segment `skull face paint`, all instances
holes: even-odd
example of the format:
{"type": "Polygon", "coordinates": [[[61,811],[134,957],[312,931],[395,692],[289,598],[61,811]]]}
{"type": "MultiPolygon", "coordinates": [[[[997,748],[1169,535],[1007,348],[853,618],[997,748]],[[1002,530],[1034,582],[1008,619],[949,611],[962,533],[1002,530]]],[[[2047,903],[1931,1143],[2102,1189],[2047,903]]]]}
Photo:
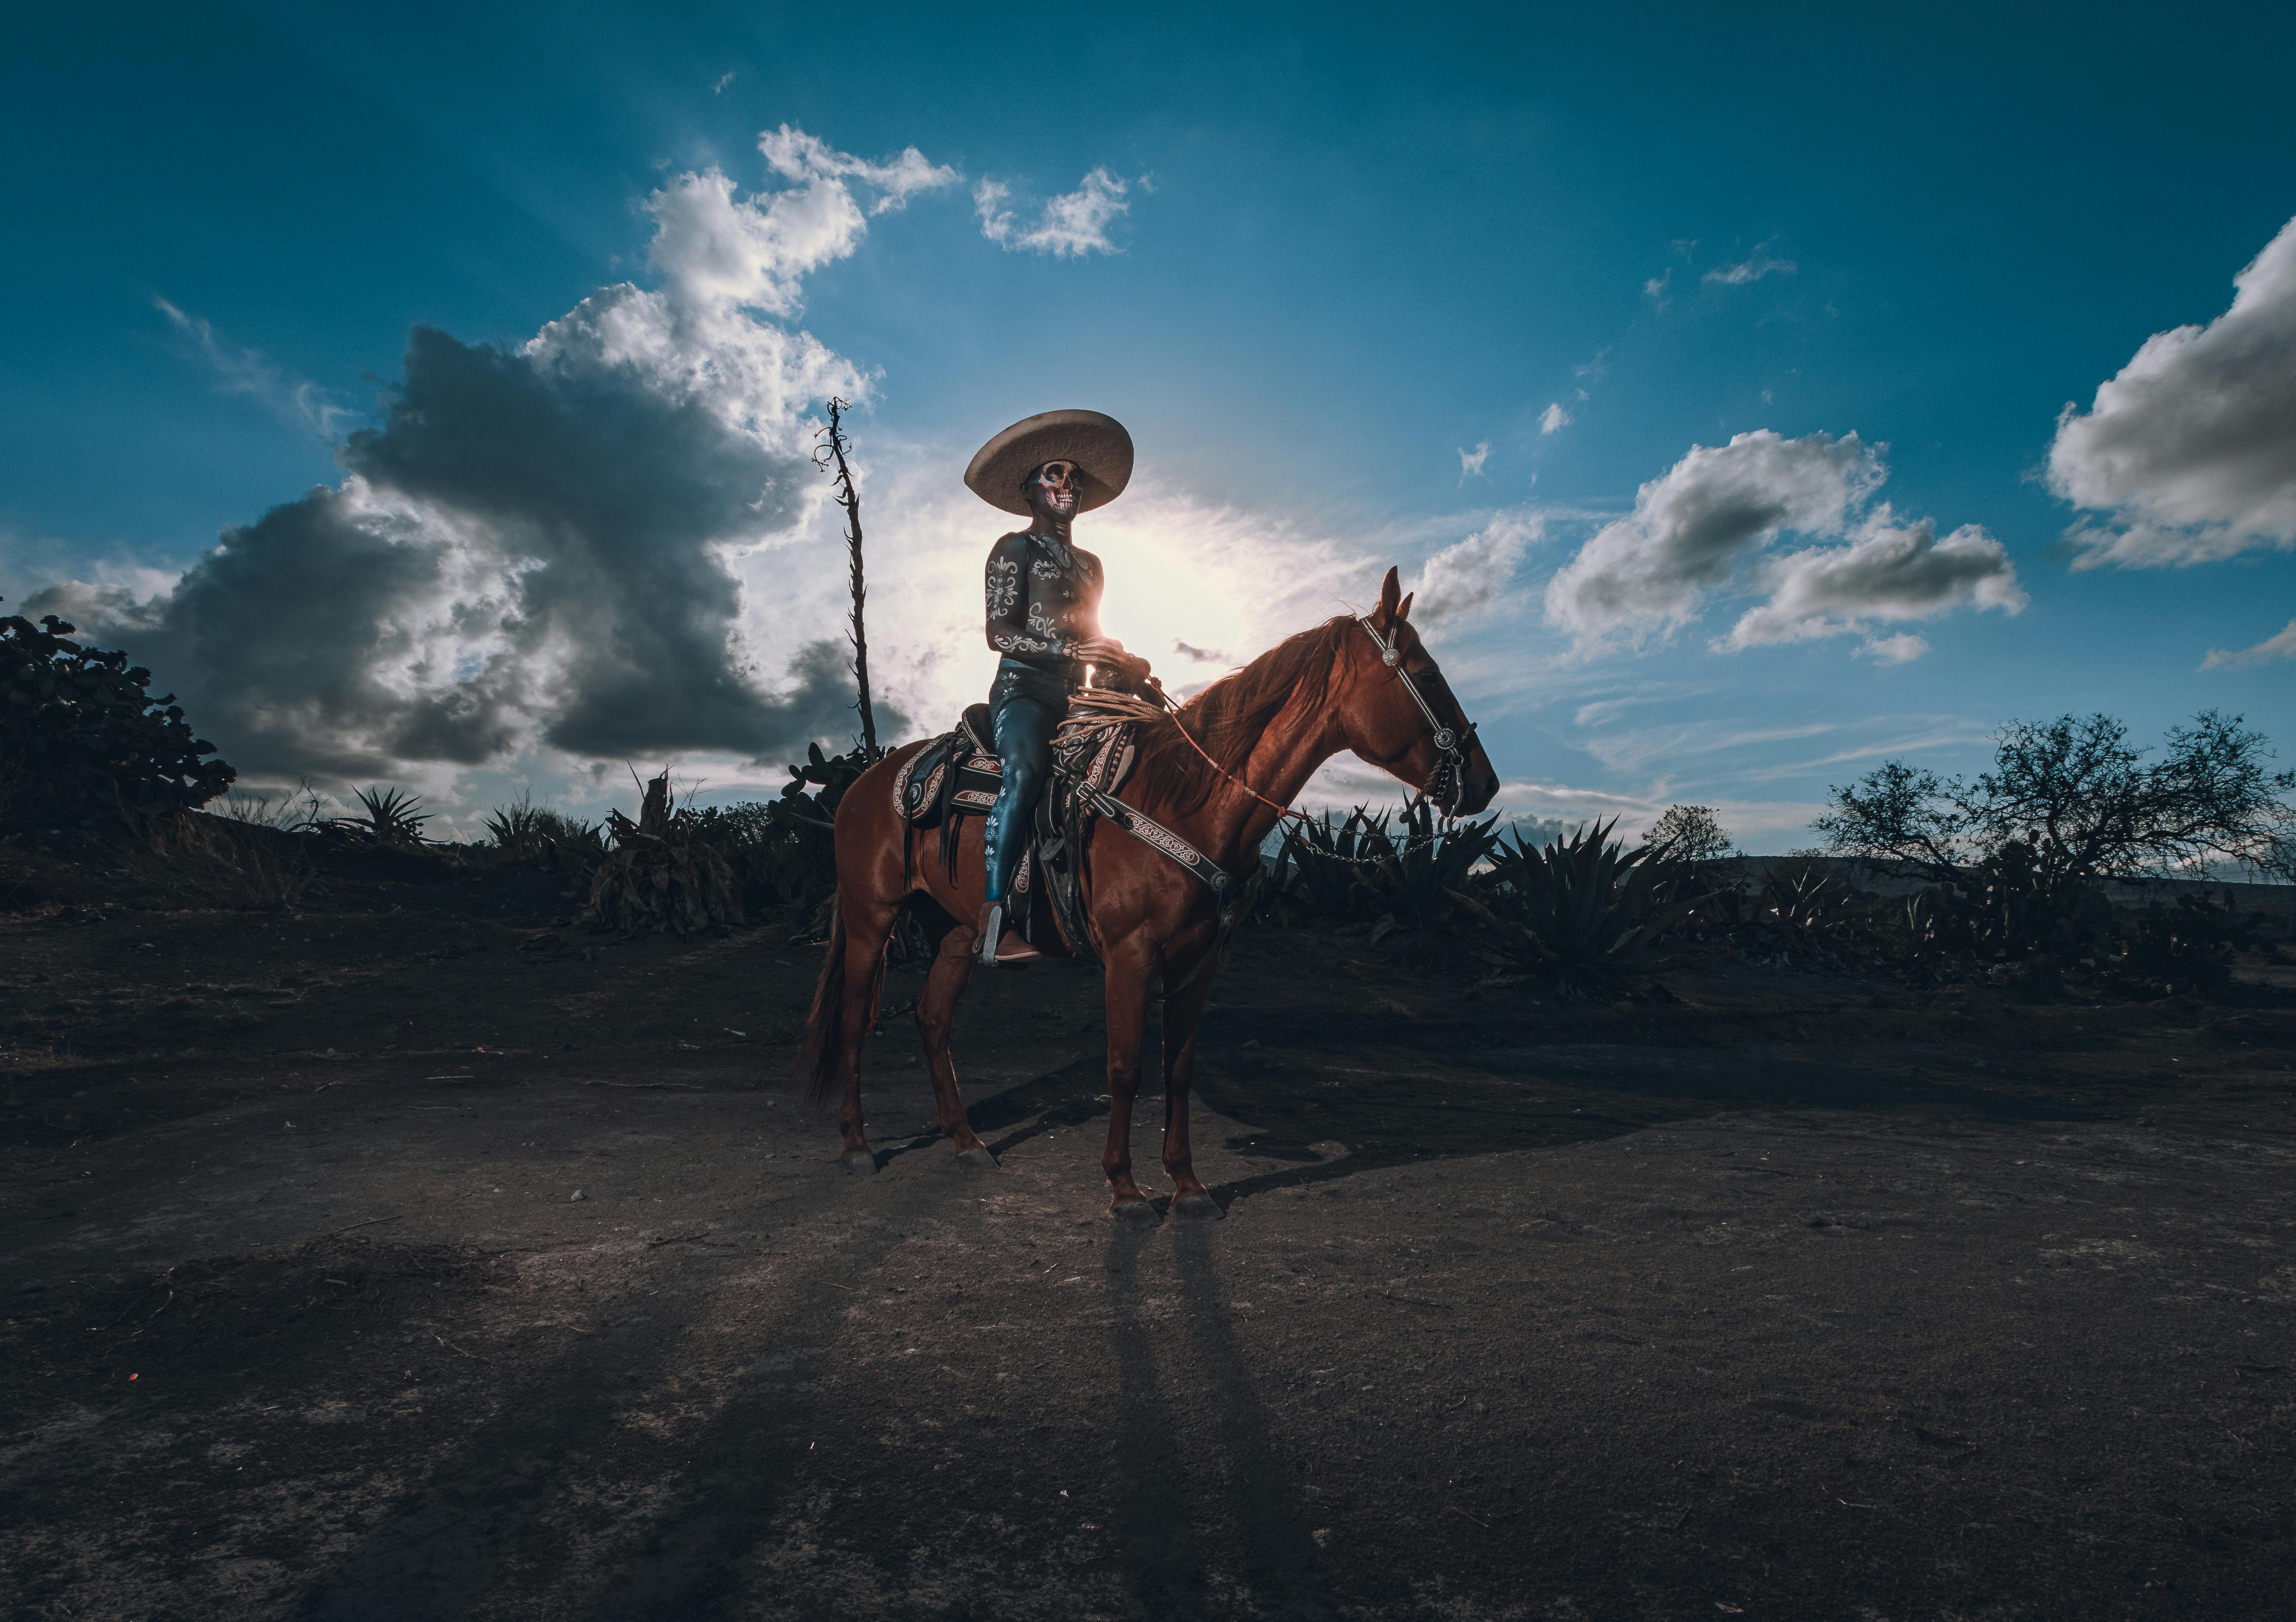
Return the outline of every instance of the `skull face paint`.
{"type": "Polygon", "coordinates": [[[1080,487],[1078,465],[1065,460],[1054,460],[1035,470],[1024,482],[1023,490],[1032,512],[1057,533],[1065,534],[1068,523],[1077,513],[1080,487]]]}

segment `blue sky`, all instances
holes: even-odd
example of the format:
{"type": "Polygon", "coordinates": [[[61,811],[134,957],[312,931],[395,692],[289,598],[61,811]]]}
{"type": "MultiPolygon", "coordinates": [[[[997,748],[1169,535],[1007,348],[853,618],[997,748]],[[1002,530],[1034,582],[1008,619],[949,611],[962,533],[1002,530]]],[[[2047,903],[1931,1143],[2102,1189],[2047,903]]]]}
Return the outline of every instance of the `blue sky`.
{"type": "MultiPolygon", "coordinates": [[[[1242,658],[1404,568],[1445,611],[1427,625],[1523,815],[1648,814],[1677,799],[1719,804],[1752,849],[1788,846],[1826,791],[1892,753],[1965,770],[2005,719],[2103,708],[2148,737],[2203,706],[2241,711],[2296,755],[2289,686],[2296,510],[2296,243],[2267,254],[2296,211],[2296,26],[2284,8],[1514,8],[1431,13],[1012,12],[991,25],[946,8],[881,7],[852,24],[796,7],[503,8],[332,15],[310,8],[127,9],[35,21],[3,70],[16,250],[0,268],[0,594],[61,607],[152,664],[252,778],[408,782],[458,812],[526,786],[582,804],[621,790],[621,759],[673,759],[726,795],[778,781],[777,750],[835,721],[818,640],[835,632],[836,531],[796,465],[816,385],[853,391],[883,609],[872,631],[893,704],[918,730],[986,684],[989,658],[967,615],[996,516],[955,482],[973,447],[1011,419],[1060,404],[1115,412],[1141,450],[1136,491],[1079,530],[1111,562],[1110,624],[1181,686],[1209,676],[1174,641],[1242,658]],[[528,347],[621,283],[659,296],[660,351],[528,347]],[[745,226],[794,193],[853,215],[803,238],[745,226]],[[753,534],[689,494],[756,474],[753,534]],[[559,461],[496,428],[525,402],[554,423],[559,461]],[[2097,399],[2154,335],[2187,325],[2118,395],[2097,399]],[[663,197],[693,203],[685,248],[665,233],[663,197]],[[389,397],[437,401],[427,439],[389,397]],[[410,370],[416,325],[451,336],[410,370]],[[722,251],[765,256],[715,282],[722,251]]],[[[1341,770],[1324,793],[1382,792],[1341,770]]]]}

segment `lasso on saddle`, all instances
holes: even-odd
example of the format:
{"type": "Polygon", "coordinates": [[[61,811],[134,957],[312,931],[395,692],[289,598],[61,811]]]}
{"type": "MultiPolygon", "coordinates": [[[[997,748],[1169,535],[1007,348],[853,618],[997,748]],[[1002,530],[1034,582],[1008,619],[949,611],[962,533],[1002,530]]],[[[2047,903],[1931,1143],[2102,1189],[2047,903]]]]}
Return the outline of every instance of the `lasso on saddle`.
{"type": "MultiPolygon", "coordinates": [[[[1035,808],[1032,839],[1013,878],[1009,915],[1032,943],[1033,898],[1039,876],[1069,947],[1078,958],[1097,960],[1082,918],[1081,861],[1091,823],[1103,817],[1166,856],[1205,885],[1220,903],[1222,943],[1257,887],[1258,873],[1241,882],[1183,837],[1118,797],[1137,759],[1135,730],[1163,712],[1147,700],[1111,691],[1087,689],[1072,696],[1070,711],[1052,740],[1052,776],[1035,808]]],[[[994,749],[988,704],[968,705],[956,729],[934,739],[901,766],[891,786],[896,807],[913,829],[939,829],[940,860],[953,872],[963,818],[988,815],[1003,785],[1002,764],[994,749]]]]}

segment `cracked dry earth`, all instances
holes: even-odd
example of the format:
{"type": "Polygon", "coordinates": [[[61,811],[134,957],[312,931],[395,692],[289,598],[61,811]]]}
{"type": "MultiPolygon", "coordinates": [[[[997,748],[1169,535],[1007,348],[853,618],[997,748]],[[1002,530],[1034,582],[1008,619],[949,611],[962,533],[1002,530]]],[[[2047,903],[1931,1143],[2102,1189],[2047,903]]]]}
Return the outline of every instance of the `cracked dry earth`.
{"type": "Polygon", "coordinates": [[[1196,1135],[1226,1222],[1118,1230],[1104,1214],[1096,979],[1058,964],[976,983],[957,1031],[960,1069],[1001,1171],[968,1173],[937,1140],[905,1019],[871,1053],[875,1177],[842,1173],[834,1132],[784,1082],[811,957],[780,931],[613,947],[495,921],[159,915],[0,922],[7,994],[63,1012],[7,1066],[0,1592],[12,1618],[2284,1618],[2291,1611],[2296,1342],[2296,1017],[2274,1009],[2027,1007],[1720,966],[1669,981],[1677,1002],[1591,1010],[1469,1000],[1457,967],[1324,935],[1247,935],[1206,1024],[1196,1135]]]}

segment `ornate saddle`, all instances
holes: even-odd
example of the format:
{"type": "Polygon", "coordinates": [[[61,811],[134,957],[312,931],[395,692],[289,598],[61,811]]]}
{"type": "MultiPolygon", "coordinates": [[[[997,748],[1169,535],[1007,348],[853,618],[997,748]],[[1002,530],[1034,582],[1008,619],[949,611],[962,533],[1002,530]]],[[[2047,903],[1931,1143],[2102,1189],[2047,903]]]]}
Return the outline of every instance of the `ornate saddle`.
{"type": "Polygon", "coordinates": [[[988,704],[968,705],[955,729],[935,738],[900,768],[894,783],[894,799],[904,819],[914,827],[928,829],[947,825],[957,815],[985,815],[993,805],[1002,783],[1002,764],[995,752],[988,704]]]}
{"type": "MultiPolygon", "coordinates": [[[[1162,712],[1146,699],[1110,690],[1088,689],[1073,696],[1069,715],[1054,736],[1052,778],[1036,807],[1032,840],[1014,876],[1010,913],[1031,943],[1036,944],[1037,877],[1070,952],[1096,961],[1084,922],[1081,893],[1082,860],[1092,822],[1104,816],[1198,877],[1222,903],[1223,940],[1257,886],[1257,870],[1249,884],[1240,883],[1193,845],[1117,797],[1137,762],[1136,729],[1162,712]]],[[[962,819],[987,815],[1003,785],[1002,764],[994,750],[988,704],[968,705],[955,729],[932,740],[901,765],[891,786],[897,809],[913,829],[937,830],[944,869],[954,871],[962,819]]]]}

